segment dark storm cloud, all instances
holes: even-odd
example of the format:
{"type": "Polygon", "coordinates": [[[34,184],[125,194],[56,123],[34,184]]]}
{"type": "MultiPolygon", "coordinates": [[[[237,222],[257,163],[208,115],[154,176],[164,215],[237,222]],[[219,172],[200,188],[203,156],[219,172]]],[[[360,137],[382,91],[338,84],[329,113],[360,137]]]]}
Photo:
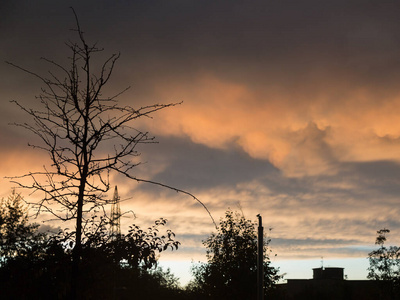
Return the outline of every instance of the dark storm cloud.
{"type": "Polygon", "coordinates": [[[242,182],[249,181],[271,174],[271,176],[279,176],[279,171],[267,161],[263,160],[258,160],[250,157],[243,151],[234,147],[227,151],[223,150],[209,148],[209,147],[191,142],[188,138],[178,138],[174,137],[162,138],[157,139],[160,143],[146,148],[143,159],[148,158],[150,164],[152,164],[152,158],[157,158],[161,150],[163,160],[167,167],[161,172],[155,175],[152,180],[160,182],[176,187],[187,190],[204,190],[217,187],[225,186],[233,188],[238,184],[242,182]]]}
{"type": "Polygon", "coordinates": [[[400,9],[395,1],[300,1],[251,1],[228,1],[72,1],[69,5],[52,1],[38,1],[34,3],[23,1],[7,2],[2,34],[15,45],[8,45],[14,53],[38,53],[42,47],[45,52],[52,53],[57,43],[64,40],[64,36],[73,24],[73,17],[68,6],[74,6],[87,33],[107,48],[115,47],[144,68],[150,68],[162,73],[174,71],[165,66],[188,70],[210,69],[225,76],[231,76],[239,80],[260,81],[259,75],[274,81],[284,81],[294,84],[300,74],[305,75],[324,68],[334,76],[345,72],[354,73],[362,79],[367,78],[384,82],[391,81],[391,70],[398,67],[390,63],[390,58],[398,53],[400,25],[397,20],[400,9]],[[383,64],[370,59],[371,55],[382,55],[383,64]]]}
{"type": "MultiPolygon", "coordinates": [[[[399,27],[397,20],[398,5],[376,2],[367,5],[363,2],[330,1],[282,2],[261,1],[251,2],[234,1],[226,3],[209,2],[202,3],[198,9],[181,14],[184,18],[171,14],[179,23],[180,31],[173,28],[164,28],[169,34],[157,37],[169,55],[175,54],[195,62],[201,57],[196,66],[198,68],[204,64],[224,76],[231,76],[239,80],[256,81],[262,83],[265,79],[291,85],[296,89],[299,80],[304,83],[303,78],[322,71],[329,72],[323,76],[346,76],[361,76],[357,79],[364,83],[365,79],[383,81],[376,73],[382,75],[391,74],[392,67],[388,59],[397,54],[399,38],[397,34],[399,27]],[[377,65],[375,60],[370,60],[371,55],[383,55],[388,63],[377,65]],[[254,77],[258,75],[263,75],[261,80],[254,77]]],[[[164,31],[155,25],[148,33],[164,31]]],[[[383,76],[384,80],[390,79],[390,76],[383,76]]],[[[159,20],[155,24],[161,24],[159,20]]]]}
{"type": "Polygon", "coordinates": [[[370,162],[364,162],[344,164],[342,176],[347,178],[345,179],[349,181],[353,181],[359,185],[360,190],[365,191],[366,194],[379,192],[383,195],[394,196],[400,195],[400,163],[393,161],[372,161],[370,162]]]}
{"type": "Polygon", "coordinates": [[[337,173],[333,174],[320,174],[313,176],[296,177],[274,176],[267,176],[261,181],[264,185],[269,186],[274,193],[280,194],[284,193],[292,196],[313,193],[319,193],[323,192],[329,195],[332,194],[340,195],[358,193],[369,198],[374,197],[378,194],[385,194],[392,197],[400,194],[400,164],[395,161],[369,161],[367,162],[360,162],[344,163],[336,162],[337,173]],[[350,185],[341,185],[341,183],[347,183],[350,185]],[[352,187],[358,187],[354,190],[352,187]]]}

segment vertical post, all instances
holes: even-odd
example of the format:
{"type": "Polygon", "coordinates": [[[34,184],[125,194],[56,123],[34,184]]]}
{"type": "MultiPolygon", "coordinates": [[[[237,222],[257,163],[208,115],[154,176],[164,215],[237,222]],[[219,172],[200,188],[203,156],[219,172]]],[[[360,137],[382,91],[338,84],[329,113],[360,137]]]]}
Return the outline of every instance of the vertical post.
{"type": "Polygon", "coordinates": [[[264,298],[264,292],[263,288],[264,284],[264,278],[263,257],[263,250],[264,246],[263,239],[263,235],[262,218],[260,214],[257,215],[259,221],[258,232],[258,238],[257,269],[257,300],[263,300],[264,298]]]}

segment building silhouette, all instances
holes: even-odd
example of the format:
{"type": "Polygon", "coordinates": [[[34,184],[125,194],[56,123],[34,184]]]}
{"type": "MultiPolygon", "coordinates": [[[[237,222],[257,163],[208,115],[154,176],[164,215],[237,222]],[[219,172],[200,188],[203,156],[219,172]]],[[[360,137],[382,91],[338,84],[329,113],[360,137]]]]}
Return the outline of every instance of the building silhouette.
{"type": "Polygon", "coordinates": [[[335,267],[313,268],[313,279],[287,279],[287,283],[278,285],[275,299],[290,300],[314,300],[318,299],[329,300],[385,300],[400,299],[400,296],[395,292],[392,282],[385,281],[365,280],[348,280],[344,278],[344,268],[335,267]]]}

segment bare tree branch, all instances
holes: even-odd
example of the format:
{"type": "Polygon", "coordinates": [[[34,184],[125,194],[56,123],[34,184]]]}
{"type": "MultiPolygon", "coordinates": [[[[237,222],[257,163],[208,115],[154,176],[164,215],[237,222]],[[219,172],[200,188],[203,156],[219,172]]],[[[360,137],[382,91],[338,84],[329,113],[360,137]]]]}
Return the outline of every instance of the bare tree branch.
{"type": "Polygon", "coordinates": [[[13,182],[24,188],[43,193],[44,197],[35,204],[38,213],[46,212],[63,221],[76,219],[76,241],[74,249],[74,260],[79,262],[86,214],[102,208],[109,203],[106,193],[110,189],[109,172],[114,171],[136,181],[158,185],[192,197],[206,210],[216,227],[215,221],[205,204],[192,194],[183,190],[161,183],[136,177],[132,171],[141,162],[137,159],[140,154],[137,149],[140,144],[154,143],[154,137],[135,128],[134,124],[137,119],[145,117],[152,118],[152,114],[164,109],[181,104],[181,102],[143,106],[139,108],[118,105],[117,99],[126,89],[110,97],[104,97],[101,92],[109,82],[120,54],[112,54],[101,63],[99,72],[92,71],[96,54],[104,50],[94,45],[87,44],[76,13],[72,8],[76,21],[76,30],[79,41],[66,43],[71,52],[68,68],[48,58],[41,58],[55,69],[44,76],[9,62],[8,64],[39,79],[44,84],[37,99],[41,105],[40,109],[27,108],[17,101],[11,101],[32,118],[32,123],[27,122],[14,124],[29,131],[39,139],[39,143],[29,145],[50,155],[51,166],[39,172],[33,172],[20,176],[10,177],[13,182]],[[31,183],[26,185],[26,179],[30,179],[31,183]]]}

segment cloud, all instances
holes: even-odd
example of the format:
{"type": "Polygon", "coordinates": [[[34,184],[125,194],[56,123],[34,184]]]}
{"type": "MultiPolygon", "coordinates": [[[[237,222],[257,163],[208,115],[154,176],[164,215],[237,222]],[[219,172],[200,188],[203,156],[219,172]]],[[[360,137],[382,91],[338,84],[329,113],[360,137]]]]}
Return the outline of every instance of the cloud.
{"type": "Polygon", "coordinates": [[[230,149],[219,149],[207,147],[203,144],[198,144],[194,143],[187,138],[178,138],[173,136],[169,137],[161,137],[157,139],[159,143],[146,148],[143,153],[143,160],[148,162],[143,168],[152,168],[153,164],[165,166],[150,178],[150,179],[183,189],[204,191],[203,190],[224,186],[233,188],[239,183],[246,181],[250,181],[266,174],[275,174],[279,171],[267,161],[254,159],[233,144],[230,149]],[[159,154],[161,150],[162,155],[159,154]]]}
{"type": "MultiPolygon", "coordinates": [[[[221,159],[221,163],[217,165],[222,174],[227,174],[228,178],[220,178],[218,172],[210,172],[207,162],[204,166],[195,164],[195,169],[199,175],[198,180],[202,181],[202,174],[213,174],[214,181],[207,181],[197,184],[192,177],[189,181],[182,180],[183,186],[189,190],[194,189],[196,196],[205,203],[217,222],[228,207],[234,210],[242,209],[246,217],[254,220],[257,213],[262,213],[265,228],[273,227],[271,235],[273,250],[282,257],[338,257],[359,257],[368,254],[362,245],[373,245],[376,230],[380,228],[400,228],[397,216],[399,212],[395,209],[397,201],[397,181],[388,179],[395,178],[400,169],[398,163],[389,161],[342,163],[337,165],[337,172],[323,175],[317,174],[299,177],[288,177],[274,168],[265,168],[260,159],[260,173],[255,166],[255,176],[247,176],[237,175],[229,170],[235,169],[231,164],[238,157],[233,155],[233,161],[221,159]],[[288,248],[285,243],[293,244],[288,248]]],[[[213,231],[213,227],[202,207],[189,197],[149,186],[139,186],[129,192],[135,197],[131,204],[137,214],[150,216],[159,215],[171,220],[170,224],[175,231],[183,235],[182,241],[185,245],[186,234],[191,235],[190,240],[195,241],[197,235],[197,245],[201,248],[201,241],[207,233],[213,231]]],[[[170,149],[164,152],[168,165],[161,173],[153,175],[160,180],[166,180],[170,177],[183,178],[189,176],[193,166],[182,162],[189,157],[200,158],[205,154],[225,153],[223,150],[217,150],[193,143],[186,139],[173,138],[167,142],[174,151],[171,156],[170,149]]],[[[391,242],[398,242],[394,235],[391,242]]],[[[245,162],[251,158],[243,156],[245,162]]],[[[166,141],[161,141],[160,148],[166,141]]]]}
{"type": "MultiPolygon", "coordinates": [[[[251,5],[241,0],[230,1],[228,10],[224,1],[202,1],[137,1],[125,2],[97,1],[73,2],[89,41],[97,41],[106,49],[104,55],[120,50],[122,54],[106,94],[113,94],[131,84],[133,88],[120,97],[121,103],[138,107],[154,103],[184,102],[179,106],[159,112],[151,119],[133,125],[156,136],[160,144],[140,147],[142,164],[135,169],[135,175],[175,186],[192,192],[209,208],[217,222],[227,208],[241,209],[247,218],[254,219],[258,212],[262,214],[266,228],[271,227],[272,246],[281,257],[365,257],[368,251],[363,248],[374,243],[376,229],[386,227],[392,230],[391,242],[399,244],[396,233],[400,227],[398,219],[400,124],[398,120],[400,106],[398,50],[400,45],[397,1],[374,2],[356,1],[254,1],[251,5]]],[[[68,52],[63,41],[73,38],[74,19],[69,9],[53,1],[39,1],[33,5],[23,0],[0,4],[5,8],[0,33],[4,46],[0,51],[2,58],[46,75],[49,67],[34,59],[42,56],[67,63],[68,52]]],[[[169,219],[169,227],[181,237],[185,253],[203,253],[201,240],[215,229],[203,207],[190,197],[151,185],[139,184],[111,174],[112,183],[117,184],[122,198],[122,211],[133,210],[138,219],[123,219],[123,226],[138,222],[146,226],[159,216],[169,219]]],[[[0,149],[3,161],[0,171],[1,176],[40,169],[47,159],[24,145],[33,138],[6,123],[26,119],[17,109],[3,102],[0,118],[0,149]]],[[[3,80],[0,84],[3,99],[17,99],[31,107],[41,85],[25,74],[6,66],[1,71],[3,80]]],[[[4,196],[9,189],[5,179],[1,179],[4,196]]]]}
{"type": "MultiPolygon", "coordinates": [[[[128,103],[133,96],[139,104],[154,101],[185,101],[181,107],[159,115],[153,126],[162,135],[188,136],[195,142],[219,149],[227,149],[235,143],[254,158],[268,160],[287,174],[300,176],[335,171],[334,161],[354,160],[397,159],[399,128],[396,118],[399,112],[398,72],[393,66],[398,42],[394,34],[398,25],[390,3],[359,7],[358,0],[345,5],[331,3],[322,5],[315,1],[307,1],[301,5],[278,3],[255,2],[251,7],[241,1],[233,1],[229,13],[218,3],[205,1],[201,4],[173,2],[151,6],[136,2],[111,8],[106,0],[93,12],[86,11],[88,4],[76,6],[89,36],[103,37],[105,44],[115,44],[123,48],[122,64],[115,74],[118,81],[112,84],[123,87],[123,82],[135,84],[133,91],[120,98],[128,103]],[[111,10],[110,18],[104,18],[104,25],[90,21],[94,13],[100,18],[111,10]],[[317,130],[324,135],[317,137],[317,130]],[[310,124],[316,125],[313,132],[310,124]],[[357,6],[357,15],[353,10],[357,6]]],[[[41,45],[63,48],[62,40],[47,41],[43,28],[50,22],[55,23],[54,30],[60,30],[63,22],[55,22],[53,17],[33,25],[41,45]]],[[[72,12],[51,4],[45,11],[54,12],[66,23],[73,25],[72,12]],[[72,20],[66,22],[69,13],[72,20]]],[[[24,51],[23,39],[19,39],[16,51],[8,51],[16,55],[24,51]]],[[[17,26],[19,36],[33,35],[17,26]]],[[[33,14],[26,19],[26,24],[37,17],[33,14]]],[[[51,48],[48,53],[64,54],[51,48]]],[[[18,12],[25,16],[29,9],[18,12]]],[[[15,19],[9,18],[7,22],[16,23],[15,19]]],[[[16,5],[7,8],[14,11],[16,5]]],[[[29,51],[40,51],[40,47],[29,51]]]]}
{"type": "MultiPolygon", "coordinates": [[[[241,148],[253,158],[268,160],[290,176],[297,174],[300,176],[328,172],[336,172],[335,165],[343,161],[398,160],[397,153],[399,145],[397,137],[400,131],[396,121],[400,103],[396,95],[378,101],[374,94],[366,92],[360,93],[348,90],[342,97],[335,100],[314,95],[313,101],[293,98],[277,93],[271,96],[270,90],[257,91],[251,86],[237,84],[206,75],[199,78],[196,83],[177,85],[170,84],[166,86],[162,84],[156,89],[157,98],[187,99],[181,106],[159,115],[150,125],[156,134],[168,136],[188,136],[192,141],[219,149],[226,149],[237,146],[241,148]]],[[[325,92],[328,96],[330,91],[325,92]]]]}

